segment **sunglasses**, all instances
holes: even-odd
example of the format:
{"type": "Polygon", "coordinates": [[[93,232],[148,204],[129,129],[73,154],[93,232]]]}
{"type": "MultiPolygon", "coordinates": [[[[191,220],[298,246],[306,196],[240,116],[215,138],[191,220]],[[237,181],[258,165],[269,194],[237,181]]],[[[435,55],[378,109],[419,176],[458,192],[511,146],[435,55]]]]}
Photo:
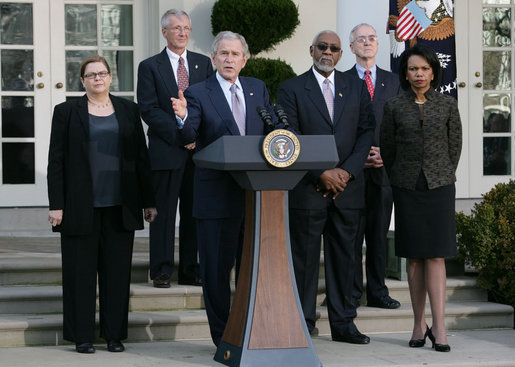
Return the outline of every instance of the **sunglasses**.
{"type": "Polygon", "coordinates": [[[322,51],[323,52],[327,50],[329,48],[331,52],[335,53],[341,51],[341,48],[336,46],[329,46],[325,44],[317,44],[316,46],[318,50],[322,51]]]}

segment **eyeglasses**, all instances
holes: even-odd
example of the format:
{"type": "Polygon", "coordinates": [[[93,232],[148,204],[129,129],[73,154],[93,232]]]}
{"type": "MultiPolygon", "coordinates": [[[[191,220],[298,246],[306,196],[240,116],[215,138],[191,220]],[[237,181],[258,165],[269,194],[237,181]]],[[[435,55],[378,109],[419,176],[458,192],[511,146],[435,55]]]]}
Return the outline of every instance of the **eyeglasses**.
{"type": "Polygon", "coordinates": [[[353,41],[356,42],[361,43],[365,43],[367,39],[367,37],[369,42],[373,42],[377,41],[377,35],[369,35],[367,36],[359,36],[353,41]]]}
{"type": "Polygon", "coordinates": [[[316,46],[318,49],[319,50],[323,52],[325,51],[329,48],[331,52],[335,53],[341,51],[341,48],[337,46],[329,46],[325,44],[317,44],[316,46]]]}
{"type": "Polygon", "coordinates": [[[178,34],[183,32],[186,33],[186,34],[191,32],[192,28],[187,26],[185,27],[175,26],[177,27],[169,28],[164,28],[170,30],[171,32],[176,33],[178,34]]]}
{"type": "Polygon", "coordinates": [[[88,79],[96,79],[97,76],[103,79],[104,78],[106,78],[110,73],[107,71],[102,71],[98,73],[91,72],[93,73],[84,74],[83,78],[88,79]]]}

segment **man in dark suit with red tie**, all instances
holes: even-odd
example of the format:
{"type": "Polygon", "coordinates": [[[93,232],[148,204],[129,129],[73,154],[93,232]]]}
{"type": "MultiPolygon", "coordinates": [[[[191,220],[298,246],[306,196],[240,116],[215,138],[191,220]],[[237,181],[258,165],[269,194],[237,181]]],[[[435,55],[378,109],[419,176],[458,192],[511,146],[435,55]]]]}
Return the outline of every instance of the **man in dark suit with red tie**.
{"type": "Polygon", "coordinates": [[[310,171],[289,194],[291,248],[297,286],[307,325],[310,332],[315,328],[316,308],[321,241],[323,235],[327,303],[332,340],[360,344],[369,344],[369,337],[359,332],[353,320],[356,316],[356,309],[352,297],[352,291],[355,267],[355,244],[360,211],[364,206],[364,191],[363,168],[370,148],[375,126],[375,122],[369,95],[364,81],[346,75],[334,69],[342,54],[340,37],[333,31],[323,31],[316,35],[310,47],[310,53],[313,59],[313,67],[303,74],[283,83],[278,90],[277,100],[289,117],[291,126],[298,134],[313,135],[334,135],[340,161],[334,169],[310,171]]]}
{"type": "Polygon", "coordinates": [[[365,80],[371,98],[376,120],[376,128],[369,154],[366,161],[364,174],[365,184],[365,196],[366,206],[362,211],[356,245],[356,268],[353,295],[357,307],[363,292],[363,281],[362,256],[363,240],[366,239],[366,284],[367,306],[391,309],[400,308],[400,303],[389,296],[389,292],[385,282],[385,276],[387,241],[387,237],[391,216],[393,199],[390,184],[382,160],[379,147],[379,134],[385,101],[399,93],[400,87],[398,76],[376,66],[376,56],[378,49],[377,33],[371,25],[363,23],[358,25],[351,30],[349,39],[351,51],[356,55],[356,66],[343,73],[357,80],[365,80]]]}
{"type": "Polygon", "coordinates": [[[204,80],[214,73],[210,59],[206,56],[186,50],[191,30],[190,18],[186,12],[171,8],[161,18],[162,33],[167,41],[167,46],[162,52],[143,61],[139,64],[137,95],[142,118],[148,126],[149,149],[153,174],[153,182],[159,216],[150,226],[150,276],[155,287],[165,288],[170,287],[170,279],[174,266],[174,248],[176,215],[178,200],[180,217],[179,234],[179,261],[178,278],[179,284],[192,285],[201,285],[197,257],[197,244],[194,220],[192,216],[193,186],[193,163],[191,157],[195,143],[184,146],[178,142],[176,134],[176,123],[170,98],[177,98],[179,90],[183,91],[189,86],[204,80]]]}

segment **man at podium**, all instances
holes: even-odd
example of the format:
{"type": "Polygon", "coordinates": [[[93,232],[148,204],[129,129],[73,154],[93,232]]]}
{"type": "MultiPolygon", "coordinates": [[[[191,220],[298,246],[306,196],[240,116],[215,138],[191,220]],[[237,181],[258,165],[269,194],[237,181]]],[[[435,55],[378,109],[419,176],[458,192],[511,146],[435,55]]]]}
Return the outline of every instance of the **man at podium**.
{"type": "Polygon", "coordinates": [[[310,54],[313,59],[313,67],[303,74],[283,83],[279,88],[277,100],[290,118],[290,127],[300,134],[311,135],[334,135],[340,160],[335,168],[323,171],[310,171],[289,194],[291,247],[297,287],[307,325],[310,332],[315,328],[316,306],[321,239],[323,234],[327,304],[332,340],[360,344],[369,344],[369,337],[359,332],[353,321],[356,316],[356,310],[352,295],[355,265],[355,243],[358,226],[360,209],[364,207],[364,189],[363,168],[370,148],[375,126],[375,120],[368,90],[363,80],[346,76],[334,69],[342,54],[340,37],[333,31],[322,31],[316,35],[310,47],[310,54]]]}
{"type": "MultiPolygon", "coordinates": [[[[273,112],[269,100],[269,95],[265,85],[261,80],[247,77],[239,77],[239,73],[246,63],[248,56],[248,46],[243,36],[229,31],[222,31],[213,40],[211,59],[217,70],[216,74],[203,82],[190,86],[178,99],[172,98],[174,110],[177,117],[178,135],[183,145],[196,141],[197,150],[200,150],[224,135],[263,135],[264,131],[263,123],[255,108],[259,106],[266,106],[269,112],[273,112]]],[[[228,172],[196,167],[195,172],[193,210],[193,215],[196,219],[200,267],[205,304],[212,338],[215,345],[219,345],[228,319],[230,307],[230,272],[236,261],[236,268],[238,273],[243,239],[243,222],[245,207],[245,193],[228,172]]]]}

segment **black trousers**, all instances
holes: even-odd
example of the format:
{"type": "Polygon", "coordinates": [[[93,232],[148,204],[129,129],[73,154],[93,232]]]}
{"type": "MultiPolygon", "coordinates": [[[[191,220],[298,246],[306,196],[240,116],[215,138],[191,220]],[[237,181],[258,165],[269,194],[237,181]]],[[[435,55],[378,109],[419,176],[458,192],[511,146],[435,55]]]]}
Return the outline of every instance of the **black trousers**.
{"type": "Polygon", "coordinates": [[[134,231],[126,231],[123,227],[122,222],[121,207],[94,208],[94,224],[92,233],[88,235],[61,235],[63,303],[63,338],[74,343],[94,342],[96,301],[97,273],[99,289],[100,336],[107,340],[122,340],[127,338],[129,298],[134,231]]]}
{"type": "Polygon", "coordinates": [[[197,233],[199,241],[199,255],[204,301],[212,339],[215,345],[219,344],[227,323],[229,315],[231,298],[230,279],[231,271],[236,262],[236,273],[238,275],[243,242],[243,218],[228,218],[226,219],[197,219],[197,233]]]}
{"type": "Polygon", "coordinates": [[[179,281],[193,281],[199,276],[199,267],[197,259],[197,244],[195,222],[192,215],[193,195],[193,179],[194,165],[190,157],[183,169],[153,171],[153,182],[158,214],[155,221],[150,224],[150,276],[152,280],[163,273],[171,276],[174,268],[175,227],[177,207],[178,203],[180,216],[179,229],[179,262],[178,277],[179,281]]]}
{"type": "Polygon", "coordinates": [[[352,297],[352,291],[354,275],[355,244],[359,218],[359,209],[339,209],[331,204],[327,209],[313,210],[290,209],[290,232],[293,263],[299,296],[308,328],[310,332],[314,329],[316,318],[316,300],[318,289],[318,279],[320,256],[321,237],[323,234],[327,305],[332,335],[347,332],[354,327],[353,320],[356,316],[356,309],[352,297]]]}
{"type": "Polygon", "coordinates": [[[356,300],[362,297],[363,291],[363,280],[362,257],[363,241],[365,238],[366,244],[366,276],[367,282],[366,291],[368,300],[373,299],[377,299],[388,295],[388,289],[385,284],[386,253],[387,249],[387,235],[390,223],[392,210],[393,200],[391,187],[387,185],[378,185],[371,178],[366,175],[366,208],[362,210],[361,215],[359,229],[356,244],[356,267],[354,283],[353,296],[356,300]]]}

